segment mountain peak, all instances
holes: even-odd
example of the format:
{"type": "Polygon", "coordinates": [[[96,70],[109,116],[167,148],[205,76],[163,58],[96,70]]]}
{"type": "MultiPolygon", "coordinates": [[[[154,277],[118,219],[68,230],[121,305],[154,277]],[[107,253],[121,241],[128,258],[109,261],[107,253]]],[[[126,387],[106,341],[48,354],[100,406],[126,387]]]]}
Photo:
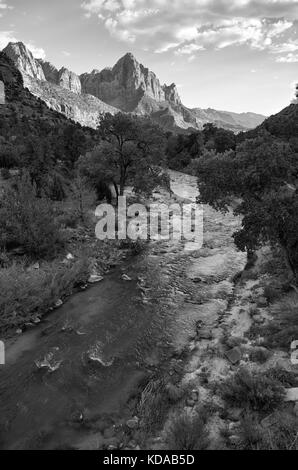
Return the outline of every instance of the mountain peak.
{"type": "Polygon", "coordinates": [[[21,72],[26,74],[36,79],[41,80],[45,80],[45,77],[42,68],[40,64],[33,56],[32,52],[28,49],[24,43],[20,42],[15,42],[17,43],[10,42],[3,51],[14,63],[21,72]]]}

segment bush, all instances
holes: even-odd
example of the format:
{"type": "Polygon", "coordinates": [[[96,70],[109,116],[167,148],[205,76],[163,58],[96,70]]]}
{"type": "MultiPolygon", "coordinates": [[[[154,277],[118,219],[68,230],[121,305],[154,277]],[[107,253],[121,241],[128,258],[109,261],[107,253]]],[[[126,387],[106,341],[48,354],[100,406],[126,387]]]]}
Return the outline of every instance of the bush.
{"type": "Polygon", "coordinates": [[[257,417],[250,414],[247,415],[241,420],[239,432],[239,436],[241,439],[241,447],[245,449],[254,450],[298,450],[298,419],[285,412],[279,411],[271,415],[272,426],[267,427],[263,427],[257,422],[257,417]]]}
{"type": "Polygon", "coordinates": [[[273,368],[271,368],[266,371],[265,375],[270,378],[276,381],[280,382],[281,385],[285,387],[297,387],[298,383],[298,377],[296,373],[288,371],[280,367],[276,366],[273,368]]]}
{"type": "Polygon", "coordinates": [[[250,357],[251,361],[262,364],[266,362],[270,357],[272,354],[271,352],[264,348],[254,348],[250,353],[250,357]]]}
{"type": "Polygon", "coordinates": [[[221,385],[222,396],[227,402],[234,406],[243,407],[262,412],[270,411],[282,404],[284,397],[284,389],[280,383],[265,375],[261,372],[251,372],[244,368],[241,368],[231,377],[227,379],[225,383],[221,385]]]}
{"type": "Polygon", "coordinates": [[[1,175],[4,180],[6,180],[10,179],[10,172],[8,168],[2,168],[1,171],[1,175]]]}
{"type": "Polygon", "coordinates": [[[62,244],[62,240],[57,223],[55,221],[53,206],[51,202],[45,197],[38,198],[36,194],[36,188],[31,183],[28,176],[23,176],[17,181],[14,189],[10,188],[6,190],[0,204],[0,246],[5,248],[22,247],[25,253],[34,257],[44,257],[53,256],[57,250],[62,244]]]}
{"type": "Polygon", "coordinates": [[[188,451],[195,450],[203,450],[207,448],[209,444],[208,434],[206,430],[205,422],[201,415],[190,416],[186,412],[172,419],[167,432],[167,443],[169,450],[184,450],[188,451]]]}
{"type": "Polygon", "coordinates": [[[273,317],[269,324],[258,328],[257,333],[265,337],[266,346],[273,348],[281,348],[287,350],[288,352],[291,342],[298,338],[298,296],[296,292],[288,295],[276,303],[274,305],[271,310],[273,317]]]}
{"type": "Polygon", "coordinates": [[[29,322],[35,317],[47,312],[55,303],[59,299],[63,296],[70,294],[76,285],[87,281],[89,273],[89,260],[85,258],[76,262],[68,264],[54,263],[46,263],[39,269],[28,269],[22,264],[14,264],[8,268],[0,270],[0,290],[1,294],[0,301],[0,329],[1,331],[14,327],[22,326],[24,323],[29,322]]]}

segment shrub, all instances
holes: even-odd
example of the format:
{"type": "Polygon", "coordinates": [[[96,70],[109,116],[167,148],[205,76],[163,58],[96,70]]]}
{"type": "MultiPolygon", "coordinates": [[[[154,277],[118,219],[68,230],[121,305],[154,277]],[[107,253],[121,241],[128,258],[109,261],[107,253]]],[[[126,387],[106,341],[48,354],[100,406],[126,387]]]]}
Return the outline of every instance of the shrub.
{"type": "Polygon", "coordinates": [[[266,371],[265,375],[270,378],[276,381],[280,382],[281,385],[285,387],[296,387],[298,383],[298,377],[296,373],[288,371],[280,367],[276,366],[273,368],[271,368],[266,371]]]}
{"type": "Polygon", "coordinates": [[[267,299],[268,303],[272,303],[281,297],[282,294],[281,289],[276,286],[267,285],[264,289],[264,297],[267,299]]]}
{"type": "Polygon", "coordinates": [[[284,396],[284,389],[280,383],[265,375],[261,372],[251,372],[244,368],[241,368],[231,377],[227,379],[225,383],[221,385],[222,396],[226,401],[234,406],[243,407],[262,412],[270,411],[279,406],[283,402],[284,396]]]}
{"type": "Polygon", "coordinates": [[[1,171],[1,175],[4,180],[6,180],[10,179],[10,172],[8,168],[2,168],[1,171]]]}
{"type": "Polygon", "coordinates": [[[261,330],[261,334],[265,336],[267,346],[274,348],[282,348],[288,351],[292,341],[298,339],[298,296],[296,292],[288,295],[275,304],[272,308],[271,311],[274,317],[268,325],[261,330]]]}
{"type": "Polygon", "coordinates": [[[15,189],[10,188],[6,190],[0,204],[0,246],[9,248],[21,246],[28,255],[35,257],[42,257],[53,256],[57,250],[62,244],[62,240],[60,232],[54,217],[54,212],[52,203],[45,197],[38,198],[36,194],[36,187],[30,183],[28,176],[23,176],[17,181],[15,189]]]}
{"type": "Polygon", "coordinates": [[[270,357],[272,354],[271,352],[264,348],[254,348],[250,353],[250,357],[251,361],[262,364],[266,362],[270,357]]]}
{"type": "Polygon", "coordinates": [[[249,414],[242,419],[240,424],[239,435],[241,439],[241,447],[245,449],[256,450],[298,450],[298,419],[281,410],[271,415],[272,424],[268,427],[264,427],[259,424],[256,416],[249,414]]]}
{"type": "Polygon", "coordinates": [[[47,312],[55,303],[58,299],[71,293],[73,289],[77,284],[86,282],[89,274],[89,262],[87,257],[76,262],[68,264],[63,264],[56,262],[50,263],[46,263],[38,269],[28,269],[22,264],[15,264],[5,269],[0,270],[0,289],[1,293],[0,300],[0,330],[8,329],[12,327],[21,326],[35,317],[47,312]]]}
{"type": "Polygon", "coordinates": [[[167,445],[170,450],[184,450],[188,451],[195,450],[203,450],[207,448],[209,444],[208,434],[206,430],[205,422],[200,414],[191,416],[186,413],[184,413],[173,418],[167,431],[167,445]]]}

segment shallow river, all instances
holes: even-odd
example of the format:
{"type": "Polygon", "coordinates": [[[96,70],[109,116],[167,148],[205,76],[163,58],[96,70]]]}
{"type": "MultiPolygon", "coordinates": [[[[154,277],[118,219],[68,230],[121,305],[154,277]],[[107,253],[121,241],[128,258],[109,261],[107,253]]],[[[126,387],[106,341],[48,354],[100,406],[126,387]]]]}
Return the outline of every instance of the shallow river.
{"type": "MultiPolygon", "coordinates": [[[[13,449],[49,449],[72,446],[82,448],[85,434],[84,421],[90,419],[119,420],[129,414],[135,404],[133,398],[143,380],[156,370],[166,368],[173,353],[183,349],[191,336],[197,313],[195,306],[203,303],[196,298],[203,288],[193,282],[196,275],[215,283],[223,282],[223,291],[231,288],[230,277],[243,267],[244,259],[233,247],[231,234],[239,222],[232,215],[224,216],[206,207],[204,211],[204,245],[202,250],[184,251],[184,242],[178,241],[152,243],[143,254],[131,258],[93,287],[72,296],[63,306],[52,313],[36,328],[26,332],[12,341],[7,351],[7,364],[0,369],[0,448],[13,449]],[[47,360],[52,369],[40,366],[47,360]],[[123,273],[130,277],[132,281],[123,281],[123,273]]],[[[194,201],[197,194],[195,178],[180,173],[172,172],[172,190],[176,195],[194,201]]]]}

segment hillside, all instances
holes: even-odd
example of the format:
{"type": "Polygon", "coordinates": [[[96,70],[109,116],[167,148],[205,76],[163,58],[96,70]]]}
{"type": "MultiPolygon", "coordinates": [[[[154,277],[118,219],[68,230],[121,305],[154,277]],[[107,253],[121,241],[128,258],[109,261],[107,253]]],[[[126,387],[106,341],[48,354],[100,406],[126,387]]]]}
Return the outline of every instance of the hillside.
{"type": "Polygon", "coordinates": [[[59,112],[49,109],[44,101],[33,96],[24,86],[23,78],[10,59],[4,54],[0,52],[0,81],[4,82],[5,96],[5,103],[0,106],[0,166],[12,167],[23,163],[23,159],[31,154],[36,157],[42,153],[47,157],[47,162],[51,161],[53,165],[59,160],[74,159],[72,152],[78,153],[88,148],[97,137],[92,129],[83,127],[69,120],[59,112]],[[78,149],[74,149],[74,138],[78,145],[78,149]]]}

